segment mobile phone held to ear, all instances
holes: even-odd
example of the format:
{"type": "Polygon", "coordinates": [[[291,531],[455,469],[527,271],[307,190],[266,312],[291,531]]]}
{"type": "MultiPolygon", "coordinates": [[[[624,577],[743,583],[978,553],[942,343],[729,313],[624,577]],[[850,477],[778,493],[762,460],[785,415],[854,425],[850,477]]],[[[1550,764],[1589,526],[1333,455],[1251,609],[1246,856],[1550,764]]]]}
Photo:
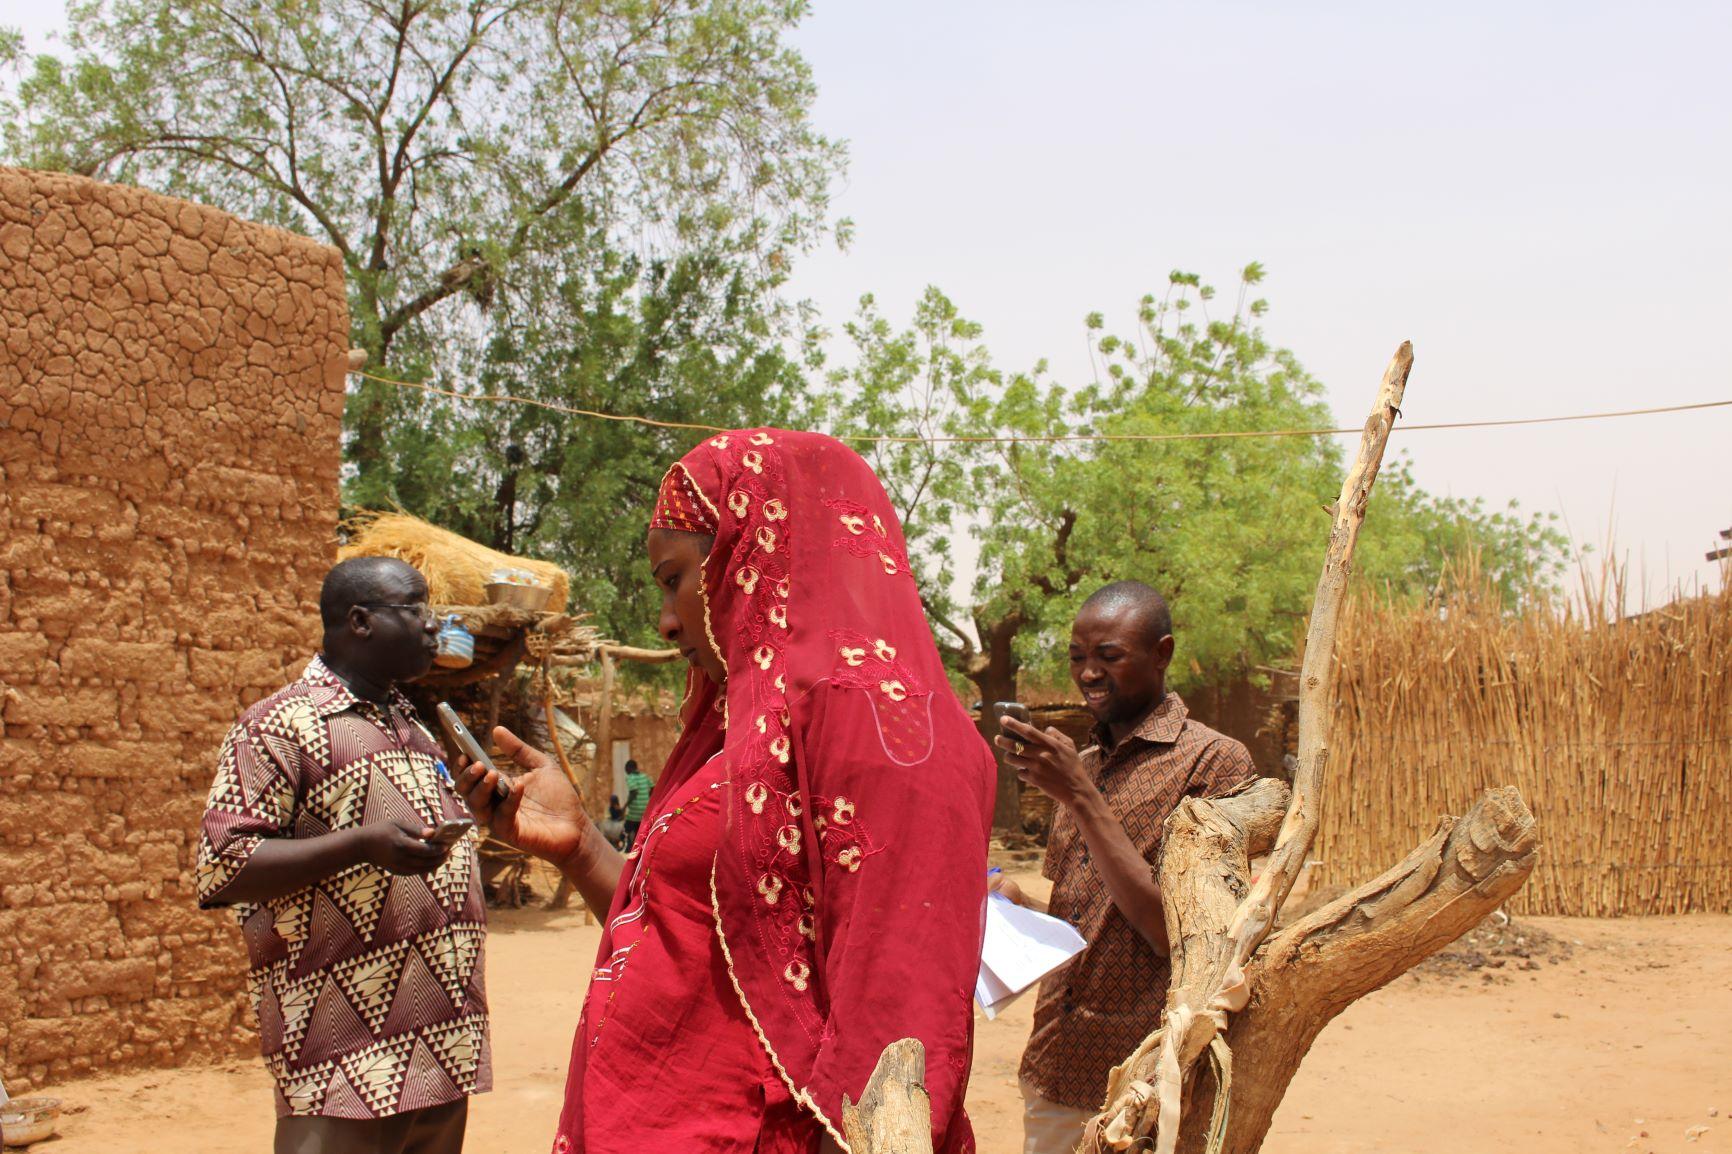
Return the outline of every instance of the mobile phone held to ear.
{"type": "Polygon", "coordinates": [[[994,703],[993,710],[996,717],[1001,718],[1010,717],[1024,724],[1032,725],[1032,718],[1029,708],[1024,704],[1013,701],[1002,701],[994,703]]]}
{"type": "MultiPolygon", "coordinates": [[[[463,723],[461,719],[448,702],[440,702],[436,709],[442,727],[449,742],[473,763],[481,767],[485,771],[499,772],[496,765],[463,723]]],[[[506,783],[504,774],[500,773],[495,788],[495,795],[502,800],[509,796],[509,787],[506,783]]]]}
{"type": "Polygon", "coordinates": [[[444,819],[434,828],[434,832],[425,840],[432,844],[442,846],[451,846],[476,826],[475,820],[469,818],[444,819]]]}

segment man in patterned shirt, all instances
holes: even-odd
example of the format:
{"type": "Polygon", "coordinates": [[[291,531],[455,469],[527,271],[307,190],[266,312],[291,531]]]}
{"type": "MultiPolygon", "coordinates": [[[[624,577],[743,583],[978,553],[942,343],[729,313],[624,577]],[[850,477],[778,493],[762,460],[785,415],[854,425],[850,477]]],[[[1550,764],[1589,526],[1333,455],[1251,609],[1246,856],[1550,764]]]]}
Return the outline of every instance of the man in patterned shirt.
{"type": "MultiPolygon", "coordinates": [[[[1188,719],[1184,704],[1163,682],[1174,651],[1170,612],[1159,594],[1142,583],[1125,581],[1106,586],[1087,599],[1074,622],[1069,655],[1072,676],[1097,722],[1090,745],[1081,751],[1057,729],[1039,730],[1007,718],[999,744],[1023,778],[1058,802],[1042,873],[1054,883],[1048,912],[1073,924],[1089,944],[1075,959],[1043,981],[1020,1073],[1025,1105],[1025,1154],[1067,1154],[1077,1148],[1085,1123],[1102,1107],[1109,1073],[1158,1025],[1169,979],[1168,942],[1157,873],[1164,823],[1183,798],[1218,794],[1254,776],[1252,760],[1242,744],[1188,719]]],[[[1021,900],[1009,885],[1005,896],[1021,900]]]]}
{"type": "Polygon", "coordinates": [[[473,833],[447,846],[429,840],[440,821],[469,815],[452,790],[439,747],[395,685],[429,669],[437,630],[420,573],[398,560],[356,557],[330,570],[320,595],[324,648],[296,681],[245,711],[225,741],[202,824],[197,882],[201,907],[232,906],[244,930],[264,1058],[277,1087],[275,1154],[457,1154],[462,1145],[469,1096],[492,1088],[483,972],[485,912],[473,833]]]}

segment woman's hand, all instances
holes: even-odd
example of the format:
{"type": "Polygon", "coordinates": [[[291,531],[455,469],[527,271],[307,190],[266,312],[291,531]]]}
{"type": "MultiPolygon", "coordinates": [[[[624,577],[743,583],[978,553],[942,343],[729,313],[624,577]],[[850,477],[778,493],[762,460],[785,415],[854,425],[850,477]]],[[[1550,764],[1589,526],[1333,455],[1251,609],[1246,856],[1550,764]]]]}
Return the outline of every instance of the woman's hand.
{"type": "Polygon", "coordinates": [[[581,852],[592,824],[580,799],[554,758],[529,746],[502,725],[493,730],[494,745],[523,772],[515,777],[484,769],[461,755],[458,759],[457,789],[463,794],[476,817],[501,841],[561,867],[581,852]],[[495,787],[502,779],[509,791],[502,800],[495,787]]]}
{"type": "Polygon", "coordinates": [[[1002,732],[994,742],[1005,753],[1005,761],[1016,768],[1022,781],[1036,787],[1060,804],[1072,806],[1096,793],[1095,785],[1088,775],[1074,741],[1055,728],[1041,730],[1011,717],[1003,717],[999,719],[1002,732]]]}

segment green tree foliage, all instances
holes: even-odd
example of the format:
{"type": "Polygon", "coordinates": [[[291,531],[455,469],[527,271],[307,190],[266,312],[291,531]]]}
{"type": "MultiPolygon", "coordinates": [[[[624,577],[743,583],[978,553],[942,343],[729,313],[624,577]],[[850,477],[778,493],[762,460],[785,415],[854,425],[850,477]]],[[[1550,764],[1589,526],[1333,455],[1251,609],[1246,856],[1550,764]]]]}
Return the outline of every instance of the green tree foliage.
{"type": "MultiPolygon", "coordinates": [[[[494,340],[490,312],[515,294],[542,297],[559,290],[534,283],[564,252],[604,244],[639,256],[638,269],[729,266],[725,282],[770,304],[792,255],[818,236],[841,150],[810,127],[813,84],[804,61],[782,39],[806,8],[797,0],[184,0],[71,0],[67,55],[23,60],[24,76],[0,111],[7,151],[21,163],[76,171],[180,194],[318,237],[343,253],[357,345],[369,351],[374,369],[420,373],[494,340]]],[[[368,505],[392,500],[399,476],[413,487],[430,462],[393,457],[396,421],[423,404],[416,396],[369,382],[353,391],[348,419],[351,496],[368,505]]],[[[637,285],[650,312],[665,284],[637,285]]],[[[0,50],[17,61],[16,38],[5,38],[0,50]]]]}
{"type": "Polygon", "coordinates": [[[392,422],[393,458],[403,463],[395,482],[405,506],[435,522],[506,551],[552,559],[572,573],[574,603],[592,613],[609,636],[647,644],[655,638],[656,598],[645,567],[643,537],[660,481],[669,464],[705,435],[698,430],[581,418],[548,406],[636,414],[667,423],[733,426],[786,423],[789,405],[800,389],[800,376],[751,281],[723,259],[692,256],[645,266],[604,249],[595,254],[574,254],[556,276],[546,276],[493,326],[493,336],[477,359],[474,388],[465,400],[426,404],[392,422]],[[498,403],[485,399],[507,395],[538,404],[498,403]]]}
{"type": "MultiPolygon", "coordinates": [[[[1110,334],[1100,314],[1089,317],[1096,379],[1081,388],[1064,389],[1044,371],[1007,375],[993,368],[979,329],[936,289],[926,291],[907,330],[894,330],[869,297],[847,332],[855,348],[848,367],[833,372],[821,417],[843,434],[889,433],[972,438],[940,443],[880,442],[865,449],[905,518],[942,643],[984,696],[1014,690],[1016,671],[1029,665],[1045,679],[1062,677],[1068,624],[1083,597],[1103,582],[1128,577],[1144,580],[1170,597],[1180,642],[1175,684],[1220,681],[1289,655],[1310,603],[1327,532],[1325,506],[1338,492],[1345,454],[1333,437],[1239,437],[1242,432],[1327,427],[1334,423],[1319,385],[1290,351],[1271,345],[1258,324],[1268,305],[1252,296],[1264,270],[1254,263],[1243,270],[1231,307],[1218,317],[1217,292],[1194,274],[1174,272],[1163,296],[1142,299],[1132,333],[1110,334]],[[965,605],[954,604],[955,562],[970,544],[979,556],[965,605]]],[[[1401,458],[1384,470],[1357,564],[1363,578],[1399,595],[1424,596],[1451,554],[1477,548],[1511,601],[1552,592],[1566,543],[1548,519],[1427,494],[1401,458]]]]}

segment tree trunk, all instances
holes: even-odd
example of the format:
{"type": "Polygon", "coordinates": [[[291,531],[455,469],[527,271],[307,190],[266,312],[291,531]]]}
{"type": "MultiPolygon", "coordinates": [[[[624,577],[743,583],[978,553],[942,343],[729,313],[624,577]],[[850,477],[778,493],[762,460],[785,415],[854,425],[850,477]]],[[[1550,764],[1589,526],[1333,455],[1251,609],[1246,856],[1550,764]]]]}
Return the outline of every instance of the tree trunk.
{"type": "Polygon", "coordinates": [[[1021,782],[1014,767],[1007,764],[1001,751],[992,742],[1000,731],[993,702],[1017,700],[1019,664],[1014,653],[1013,643],[1022,623],[1020,614],[1012,614],[989,626],[976,619],[977,630],[981,636],[983,650],[966,673],[981,695],[977,728],[992,750],[997,766],[993,829],[1001,831],[1021,832],[1021,782]]]}
{"type": "MultiPolygon", "coordinates": [[[[384,502],[390,492],[390,479],[387,474],[384,442],[390,399],[386,391],[394,387],[361,377],[347,397],[344,421],[347,460],[356,468],[354,492],[364,506],[377,506],[384,502]]],[[[390,376],[391,334],[381,332],[377,299],[365,283],[356,282],[356,292],[350,295],[354,310],[352,347],[366,350],[371,372],[390,376]]]]}

